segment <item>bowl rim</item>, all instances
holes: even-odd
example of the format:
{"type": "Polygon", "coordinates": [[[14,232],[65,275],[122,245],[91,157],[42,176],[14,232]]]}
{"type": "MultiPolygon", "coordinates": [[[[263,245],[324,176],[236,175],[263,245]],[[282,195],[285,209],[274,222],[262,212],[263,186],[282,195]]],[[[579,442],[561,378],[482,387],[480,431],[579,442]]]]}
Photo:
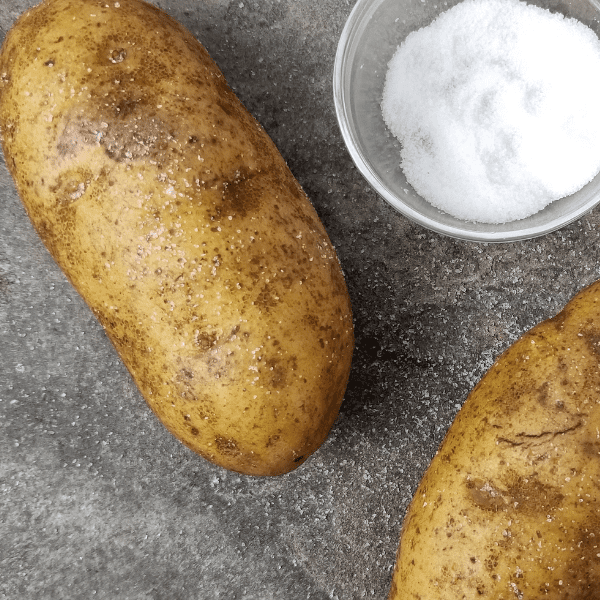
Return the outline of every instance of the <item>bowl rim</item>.
{"type": "MultiPolygon", "coordinates": [[[[380,196],[397,211],[412,221],[434,232],[457,239],[485,243],[496,243],[525,240],[542,236],[567,226],[591,211],[600,201],[600,192],[592,193],[585,203],[568,215],[555,218],[547,223],[535,226],[528,226],[507,231],[475,231],[441,223],[422,214],[404,203],[385,185],[362,152],[350,125],[348,93],[344,88],[344,77],[345,67],[353,57],[351,46],[362,25],[366,23],[386,0],[357,0],[346,21],[338,42],[333,69],[333,100],[338,124],[347,149],[355,165],[363,177],[380,196]]],[[[600,4],[595,0],[586,0],[598,10],[600,18],[600,4]]]]}

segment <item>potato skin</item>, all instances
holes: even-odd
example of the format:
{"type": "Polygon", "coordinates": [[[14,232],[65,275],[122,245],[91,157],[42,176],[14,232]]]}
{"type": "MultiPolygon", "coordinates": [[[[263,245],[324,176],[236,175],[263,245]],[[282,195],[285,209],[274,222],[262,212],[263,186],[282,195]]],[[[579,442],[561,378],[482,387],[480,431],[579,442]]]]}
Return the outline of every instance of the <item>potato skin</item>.
{"type": "Polygon", "coordinates": [[[339,261],[319,218],[271,140],[241,104],[202,45],[178,23],[157,8],[139,0],[47,0],[23,15],[8,33],[0,57],[0,123],[5,159],[30,219],[57,263],[97,316],[153,412],[180,441],[209,460],[228,469],[251,475],[277,475],[294,469],[322,444],[337,416],[349,375],[353,345],[351,306],[339,261]]]}
{"type": "Polygon", "coordinates": [[[600,596],[600,281],[580,292],[557,316],[536,326],[509,348],[496,362],[470,394],[419,485],[405,519],[389,598],[393,600],[524,599],[597,600],[600,596]]]}

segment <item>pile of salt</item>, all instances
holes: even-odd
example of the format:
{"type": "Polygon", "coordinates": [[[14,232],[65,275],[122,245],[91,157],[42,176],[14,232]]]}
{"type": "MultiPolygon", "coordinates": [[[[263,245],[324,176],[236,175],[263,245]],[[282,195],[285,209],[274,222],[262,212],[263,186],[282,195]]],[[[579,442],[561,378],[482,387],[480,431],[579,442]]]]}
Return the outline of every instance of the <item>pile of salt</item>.
{"type": "Polygon", "coordinates": [[[535,213],[556,199],[572,194],[591,180],[600,170],[600,42],[594,32],[580,22],[516,0],[464,0],[438,17],[432,24],[408,35],[390,62],[383,93],[382,112],[389,129],[401,142],[401,165],[408,181],[420,195],[435,206],[460,219],[490,223],[501,223],[523,218],[535,213]]]}

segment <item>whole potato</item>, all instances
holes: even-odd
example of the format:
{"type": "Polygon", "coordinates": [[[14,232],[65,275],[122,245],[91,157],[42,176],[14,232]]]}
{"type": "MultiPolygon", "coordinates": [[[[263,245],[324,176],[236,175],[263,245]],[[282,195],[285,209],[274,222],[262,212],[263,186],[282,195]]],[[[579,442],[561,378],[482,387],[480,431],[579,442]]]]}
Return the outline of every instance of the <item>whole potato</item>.
{"type": "Polygon", "coordinates": [[[465,600],[469,599],[518,600],[598,600],[600,596],[600,281],[580,292],[557,316],[536,326],[513,345],[497,361],[470,394],[417,489],[405,520],[389,599],[400,600],[465,600]]]}
{"type": "Polygon", "coordinates": [[[243,107],[202,45],[186,30],[161,10],[140,0],[47,0],[24,14],[7,35],[0,57],[0,123],[5,160],[30,218],[49,251],[98,318],[152,410],[179,440],[215,464],[247,474],[274,475],[293,470],[321,445],[337,417],[349,375],[353,345],[351,305],[337,256],[318,216],[269,137],[243,107]]]}

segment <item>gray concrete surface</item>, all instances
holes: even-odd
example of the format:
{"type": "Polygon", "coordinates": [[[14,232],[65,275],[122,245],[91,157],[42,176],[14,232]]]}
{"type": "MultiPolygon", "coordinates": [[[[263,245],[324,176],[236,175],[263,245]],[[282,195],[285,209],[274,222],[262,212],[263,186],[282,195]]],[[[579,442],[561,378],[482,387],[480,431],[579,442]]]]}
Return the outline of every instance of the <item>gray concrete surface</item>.
{"type": "MultiPolygon", "coordinates": [[[[278,478],[249,478],[210,465],[178,443],[151,414],[97,322],[53,262],[28,221],[3,162],[0,169],[0,599],[265,600],[386,599],[400,528],[411,495],[460,405],[497,355],[524,331],[559,310],[575,292],[599,277],[600,208],[561,231],[531,241],[494,245],[460,242],[426,231],[395,212],[369,188],[351,162],[338,129],[332,99],[332,69],[338,37],[353,5],[349,0],[161,0],[156,3],[186,25],[203,42],[247,107],[262,122],[311,198],[340,255],[354,307],[357,343],[352,375],[339,419],[323,447],[295,472],[278,478]]],[[[30,0],[0,0],[0,27],[3,34],[30,0]]]]}

